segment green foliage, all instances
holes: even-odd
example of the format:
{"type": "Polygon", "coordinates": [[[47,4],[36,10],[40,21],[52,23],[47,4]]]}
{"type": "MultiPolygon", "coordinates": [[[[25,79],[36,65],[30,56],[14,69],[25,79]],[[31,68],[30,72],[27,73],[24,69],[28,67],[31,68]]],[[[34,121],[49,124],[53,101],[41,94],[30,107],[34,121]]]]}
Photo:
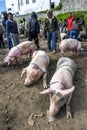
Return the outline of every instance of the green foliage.
{"type": "MultiPolygon", "coordinates": [[[[83,17],[85,21],[86,26],[87,24],[87,11],[78,11],[76,12],[72,12],[73,15],[76,19],[77,17],[82,18],[83,17]]],[[[62,18],[63,21],[65,21],[63,20],[68,18],[68,14],[70,13],[62,13],[64,14],[60,14],[56,15],[57,20],[60,20],[62,18]]],[[[44,21],[45,18],[39,18],[39,20],[44,21]]]]}
{"type": "Polygon", "coordinates": [[[43,21],[46,19],[44,18],[40,18],[37,20],[43,21]]]}
{"type": "Polygon", "coordinates": [[[46,10],[44,11],[40,11],[37,13],[46,13],[48,11],[46,10]]]}
{"type": "Polygon", "coordinates": [[[52,8],[53,11],[57,10],[61,10],[62,8],[62,3],[60,2],[58,6],[56,6],[53,10],[52,8]]]}
{"type": "MultiPolygon", "coordinates": [[[[77,18],[84,18],[84,19],[87,25],[87,11],[78,11],[76,12],[72,12],[72,13],[75,18],[79,17],[77,18]]],[[[68,13],[62,13],[64,14],[60,14],[56,15],[57,20],[61,19],[62,17],[62,21],[63,20],[68,18],[68,13]]]]}

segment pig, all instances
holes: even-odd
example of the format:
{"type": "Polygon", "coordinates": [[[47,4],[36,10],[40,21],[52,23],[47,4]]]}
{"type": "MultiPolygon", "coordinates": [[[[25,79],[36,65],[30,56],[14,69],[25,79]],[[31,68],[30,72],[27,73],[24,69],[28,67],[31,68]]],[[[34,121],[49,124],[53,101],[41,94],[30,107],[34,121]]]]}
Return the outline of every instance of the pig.
{"type": "Polygon", "coordinates": [[[60,52],[61,50],[61,55],[64,56],[64,53],[69,50],[73,51],[73,55],[75,51],[77,54],[78,55],[82,48],[81,42],[75,39],[69,38],[66,39],[62,40],[59,46],[60,52]]]}
{"type": "Polygon", "coordinates": [[[38,81],[43,74],[43,87],[46,88],[47,88],[47,68],[49,64],[49,57],[46,52],[42,50],[37,50],[39,51],[34,51],[32,57],[32,59],[29,65],[22,70],[21,78],[25,72],[26,73],[26,77],[24,85],[27,86],[29,86],[34,82],[38,81]]]}
{"type": "Polygon", "coordinates": [[[37,48],[34,42],[30,41],[23,41],[25,42],[21,42],[21,43],[17,45],[12,48],[11,49],[8,54],[4,59],[4,63],[7,63],[9,65],[14,62],[18,60],[22,61],[21,60],[22,55],[28,54],[32,52],[33,53],[37,48]]]}
{"type": "Polygon", "coordinates": [[[46,112],[49,112],[49,117],[48,117],[49,121],[53,121],[55,119],[53,118],[57,116],[56,115],[59,111],[61,107],[65,104],[66,104],[66,117],[69,118],[67,119],[72,118],[70,106],[70,101],[72,97],[72,94],[75,88],[75,86],[73,84],[73,80],[74,74],[77,68],[77,66],[75,62],[71,59],[66,57],[61,57],[57,63],[56,71],[55,72],[51,80],[49,86],[48,84],[49,88],[44,90],[39,93],[42,94],[49,94],[50,96],[50,104],[49,111],[46,112]],[[49,119],[50,116],[51,119],[49,119]]]}

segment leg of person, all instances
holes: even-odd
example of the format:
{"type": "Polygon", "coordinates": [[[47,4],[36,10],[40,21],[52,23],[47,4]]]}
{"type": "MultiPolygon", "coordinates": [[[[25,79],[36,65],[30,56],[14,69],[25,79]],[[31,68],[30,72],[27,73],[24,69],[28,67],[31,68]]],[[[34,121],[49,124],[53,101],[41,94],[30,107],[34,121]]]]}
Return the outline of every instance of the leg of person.
{"type": "Polygon", "coordinates": [[[70,36],[70,30],[68,30],[67,35],[69,38],[70,36]]]}
{"type": "Polygon", "coordinates": [[[53,52],[56,52],[56,45],[57,33],[55,30],[53,33],[52,31],[52,48],[53,52]]]}
{"type": "Polygon", "coordinates": [[[10,38],[9,37],[8,33],[6,33],[6,37],[8,46],[9,51],[11,48],[12,42],[10,38]]]}
{"type": "Polygon", "coordinates": [[[15,46],[19,44],[19,41],[18,34],[13,34],[14,46],[15,44],[15,46]]]}
{"type": "Polygon", "coordinates": [[[70,33],[69,38],[73,38],[74,32],[74,30],[71,30],[70,33]]]}
{"type": "Polygon", "coordinates": [[[12,45],[14,48],[15,44],[14,39],[14,34],[12,33],[10,35],[11,37],[12,45]]]}
{"type": "Polygon", "coordinates": [[[3,39],[3,34],[0,34],[0,45],[3,49],[5,47],[3,39]]]}
{"type": "Polygon", "coordinates": [[[51,51],[51,34],[52,36],[51,32],[47,32],[47,43],[48,51],[51,51]]]}
{"type": "Polygon", "coordinates": [[[29,32],[28,35],[28,40],[31,41],[32,41],[33,37],[32,38],[32,33],[29,32]]]}
{"type": "Polygon", "coordinates": [[[33,38],[37,47],[37,49],[41,48],[39,46],[39,42],[37,32],[33,32],[32,35],[33,38]]]}
{"type": "Polygon", "coordinates": [[[38,37],[35,41],[36,46],[37,44],[37,49],[41,48],[39,46],[39,42],[38,37]]]}
{"type": "Polygon", "coordinates": [[[79,32],[77,31],[75,31],[75,39],[79,40],[78,39],[79,32]]]}

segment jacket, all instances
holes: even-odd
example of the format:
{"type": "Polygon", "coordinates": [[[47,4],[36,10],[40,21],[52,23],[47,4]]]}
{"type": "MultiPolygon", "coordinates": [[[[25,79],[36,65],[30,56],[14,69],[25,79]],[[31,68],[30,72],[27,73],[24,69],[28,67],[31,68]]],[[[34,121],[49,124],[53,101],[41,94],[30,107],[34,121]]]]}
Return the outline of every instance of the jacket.
{"type": "Polygon", "coordinates": [[[70,31],[72,26],[72,23],[74,19],[73,15],[72,17],[69,17],[67,23],[68,21],[68,26],[67,27],[68,31],[70,31]]]}
{"type": "Polygon", "coordinates": [[[51,23],[49,18],[44,19],[46,20],[45,21],[44,29],[49,32],[56,31],[57,31],[58,25],[56,17],[52,17],[51,21],[51,23]]]}

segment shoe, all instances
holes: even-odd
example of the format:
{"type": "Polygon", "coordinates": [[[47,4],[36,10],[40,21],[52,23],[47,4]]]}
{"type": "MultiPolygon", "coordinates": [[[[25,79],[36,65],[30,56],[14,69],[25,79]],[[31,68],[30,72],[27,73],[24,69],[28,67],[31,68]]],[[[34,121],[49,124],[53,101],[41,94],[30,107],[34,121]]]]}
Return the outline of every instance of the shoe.
{"type": "Polygon", "coordinates": [[[57,50],[53,50],[53,53],[57,52],[55,51],[57,50]]]}
{"type": "Polygon", "coordinates": [[[48,49],[48,53],[49,52],[52,50],[48,49]]]}

